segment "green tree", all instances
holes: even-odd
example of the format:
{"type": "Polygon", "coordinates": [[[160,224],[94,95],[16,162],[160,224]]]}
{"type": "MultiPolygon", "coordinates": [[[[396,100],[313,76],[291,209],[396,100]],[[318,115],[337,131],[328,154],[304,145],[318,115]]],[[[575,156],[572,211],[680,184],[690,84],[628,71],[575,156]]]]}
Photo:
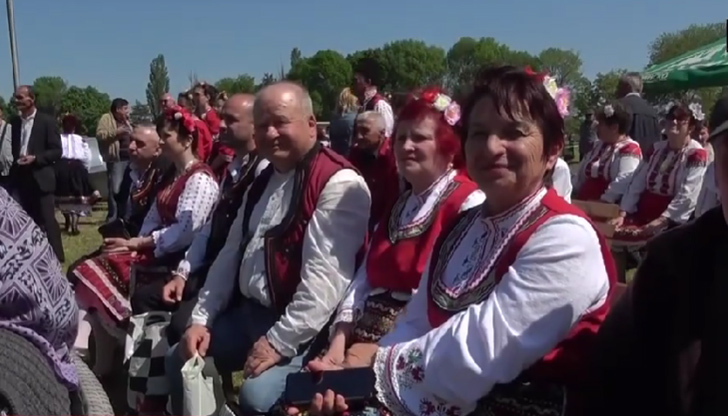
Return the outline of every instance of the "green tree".
{"type": "Polygon", "coordinates": [[[383,83],[383,87],[395,92],[412,90],[418,87],[430,85],[441,85],[447,70],[445,52],[442,48],[430,45],[418,40],[409,39],[396,41],[384,45],[381,52],[387,78],[383,83]]]}
{"type": "Polygon", "coordinates": [[[382,48],[372,48],[364,50],[356,51],[348,55],[346,59],[354,70],[358,65],[360,60],[364,58],[372,59],[378,63],[379,69],[380,84],[379,87],[385,90],[391,89],[391,86],[387,84],[390,82],[390,76],[388,72],[388,66],[382,48]]]}
{"type": "MultiPolygon", "coordinates": [[[[694,24],[685,29],[673,32],[665,32],[658,36],[649,46],[649,65],[661,63],[724,37],[726,33],[726,26],[725,22],[709,24],[694,24]]],[[[647,85],[645,96],[648,100],[658,105],[664,105],[671,101],[680,100],[692,100],[696,99],[702,102],[705,114],[709,114],[716,100],[720,97],[722,92],[720,87],[708,88],[703,88],[693,91],[678,91],[667,94],[651,94],[647,85]]]]}
{"type": "Polygon", "coordinates": [[[341,90],[349,85],[352,77],[352,69],[350,64],[344,56],[334,50],[323,50],[310,57],[301,59],[289,72],[287,78],[293,80],[301,82],[310,92],[317,117],[322,120],[328,120],[333,113],[336,102],[341,90]]]}
{"type": "Polygon", "coordinates": [[[143,122],[150,122],[154,120],[154,116],[150,110],[148,105],[144,104],[137,100],[132,106],[130,112],[130,118],[132,123],[136,125],[143,122]]]}
{"type": "Polygon", "coordinates": [[[241,74],[234,78],[228,77],[219,80],[213,85],[220,91],[225,91],[229,95],[240,93],[251,93],[255,92],[255,78],[247,74],[241,74]]]}
{"type": "Polygon", "coordinates": [[[276,82],[276,77],[271,73],[265,73],[262,78],[260,84],[259,84],[255,86],[255,90],[256,92],[268,85],[272,84],[276,82]]]}
{"type": "Polygon", "coordinates": [[[1,95],[0,98],[0,111],[2,111],[2,116],[5,120],[9,120],[9,118],[13,116],[16,112],[13,105],[10,101],[6,101],[1,95]]]}
{"type": "Polygon", "coordinates": [[[160,103],[160,99],[165,93],[169,92],[170,82],[168,71],[163,54],[160,54],[150,62],[149,81],[146,88],[146,94],[147,106],[152,115],[156,117],[161,114],[162,110],[160,103]]]}
{"type": "Polygon", "coordinates": [[[486,65],[503,64],[518,66],[531,66],[538,69],[540,63],[538,59],[527,52],[514,50],[491,37],[477,39],[465,37],[460,39],[451,47],[446,56],[447,72],[445,85],[457,96],[463,96],[468,90],[479,69],[486,65]]]}
{"type": "Polygon", "coordinates": [[[291,50],[290,55],[289,64],[292,68],[296,63],[302,59],[302,55],[301,50],[297,47],[295,47],[291,50]]]}
{"type": "Polygon", "coordinates": [[[95,136],[95,131],[98,120],[104,113],[108,112],[111,102],[109,95],[101,92],[91,85],[84,88],[76,86],[71,86],[62,97],[60,108],[63,113],[70,113],[78,117],[82,128],[82,133],[91,136],[95,136]]]}
{"type": "Polygon", "coordinates": [[[539,65],[539,70],[547,72],[554,77],[560,86],[572,88],[583,78],[582,67],[583,63],[578,53],[572,50],[565,50],[557,48],[547,48],[538,54],[539,65]]]}
{"type": "Polygon", "coordinates": [[[33,82],[32,86],[36,96],[36,106],[40,111],[54,116],[59,114],[62,99],[68,88],[66,81],[62,78],[57,76],[43,76],[38,78],[33,82]]]}

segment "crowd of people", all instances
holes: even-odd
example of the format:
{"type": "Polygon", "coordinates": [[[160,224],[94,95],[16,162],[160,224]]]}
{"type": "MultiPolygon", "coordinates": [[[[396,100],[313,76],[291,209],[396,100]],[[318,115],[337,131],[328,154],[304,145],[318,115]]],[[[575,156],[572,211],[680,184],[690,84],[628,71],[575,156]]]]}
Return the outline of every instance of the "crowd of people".
{"type": "MultiPolygon", "coordinates": [[[[151,313],[167,317],[147,356],[148,374],[130,373],[128,388],[138,394],[128,407],[132,414],[184,414],[183,365],[196,355],[212,358],[221,372],[244,371],[238,403],[244,415],[280,410],[288,414],[443,415],[706,415],[726,407],[720,397],[728,365],[724,353],[728,335],[718,330],[726,289],[716,265],[728,236],[720,195],[728,195],[725,141],[728,137],[728,97],[717,103],[708,124],[698,106],[676,103],[662,120],[643,107],[640,76],[628,73],[620,81],[621,98],[594,110],[596,141],[586,150],[574,178],[562,158],[569,95],[549,75],[510,66],[488,67],[479,72],[467,97],[459,103],[436,86],[416,91],[396,110],[377,88],[377,70],[365,59],[356,70],[352,88],[341,92],[338,117],[333,121],[324,146],[306,89],[287,80],[266,86],[256,94],[223,95],[203,82],[177,97],[162,96],[163,115],[154,123],[129,124],[127,102],[118,98],[99,123],[99,138],[109,170],[110,198],[116,200],[103,227],[104,246],[74,262],[67,273],[78,307],[89,315],[96,347],[94,371],[101,380],[113,377],[118,351],[129,345],[130,323],[151,313]],[[645,241],[648,253],[632,285],[620,296],[611,245],[585,213],[570,203],[570,199],[618,204],[619,216],[608,219],[618,230],[612,240],[645,241]],[[341,371],[341,377],[360,377],[364,368],[372,376],[365,403],[330,390],[312,395],[309,409],[286,403],[286,377],[297,372],[341,371]]],[[[78,386],[68,359],[77,322],[62,318],[34,327],[61,382],[71,390],[78,386]]],[[[4,211],[23,212],[4,190],[0,195],[4,211]]],[[[0,326],[29,329],[20,317],[0,326]]],[[[12,228],[11,219],[0,218],[0,229],[12,228]]],[[[22,263],[22,249],[16,249],[14,261],[22,263]]],[[[26,166],[44,165],[40,156],[26,166]]]]}

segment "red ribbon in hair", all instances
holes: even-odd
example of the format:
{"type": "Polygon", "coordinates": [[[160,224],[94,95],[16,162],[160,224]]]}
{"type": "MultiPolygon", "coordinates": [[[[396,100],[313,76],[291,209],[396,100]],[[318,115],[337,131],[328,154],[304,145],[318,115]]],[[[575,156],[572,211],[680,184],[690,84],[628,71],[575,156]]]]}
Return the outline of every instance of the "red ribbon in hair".
{"type": "Polygon", "coordinates": [[[195,121],[191,113],[182,107],[177,105],[172,107],[165,110],[164,115],[165,119],[169,121],[179,121],[183,125],[185,129],[191,133],[195,131],[196,129],[195,121]]]}
{"type": "Polygon", "coordinates": [[[527,66],[524,68],[524,72],[529,75],[534,77],[541,81],[543,81],[546,75],[546,73],[540,73],[533,70],[531,66],[527,66]]]}

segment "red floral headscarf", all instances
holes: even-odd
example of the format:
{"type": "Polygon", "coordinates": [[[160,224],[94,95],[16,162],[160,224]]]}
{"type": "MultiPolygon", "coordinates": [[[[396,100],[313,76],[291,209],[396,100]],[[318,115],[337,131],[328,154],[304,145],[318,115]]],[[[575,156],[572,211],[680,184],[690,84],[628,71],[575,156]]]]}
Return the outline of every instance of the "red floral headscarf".
{"type": "Polygon", "coordinates": [[[179,122],[188,132],[192,133],[196,131],[196,124],[193,115],[187,110],[179,105],[175,105],[174,107],[168,108],[164,111],[164,117],[167,121],[174,122],[179,122]]]}

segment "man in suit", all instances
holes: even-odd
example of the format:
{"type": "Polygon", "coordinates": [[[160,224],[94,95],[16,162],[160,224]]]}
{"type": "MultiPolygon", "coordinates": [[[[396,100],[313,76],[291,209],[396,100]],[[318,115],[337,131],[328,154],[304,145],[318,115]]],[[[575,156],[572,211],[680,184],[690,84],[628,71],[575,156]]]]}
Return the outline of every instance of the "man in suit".
{"type": "Polygon", "coordinates": [[[10,178],[14,192],[22,207],[45,233],[59,261],[63,262],[65,258],[63,250],[59,225],[55,217],[54,193],[56,188],[56,178],[53,164],[62,158],[62,146],[57,124],[53,117],[38,112],[35,103],[35,95],[31,86],[19,86],[14,95],[13,100],[20,117],[14,117],[11,122],[12,130],[12,154],[15,161],[11,169],[10,178]]]}
{"type": "Polygon", "coordinates": [[[641,75],[635,72],[631,72],[623,75],[620,79],[617,88],[616,95],[622,103],[632,115],[632,124],[629,132],[629,136],[640,144],[643,154],[651,150],[654,143],[662,139],[658,113],[648,102],[641,97],[643,86],[641,75]]]}

